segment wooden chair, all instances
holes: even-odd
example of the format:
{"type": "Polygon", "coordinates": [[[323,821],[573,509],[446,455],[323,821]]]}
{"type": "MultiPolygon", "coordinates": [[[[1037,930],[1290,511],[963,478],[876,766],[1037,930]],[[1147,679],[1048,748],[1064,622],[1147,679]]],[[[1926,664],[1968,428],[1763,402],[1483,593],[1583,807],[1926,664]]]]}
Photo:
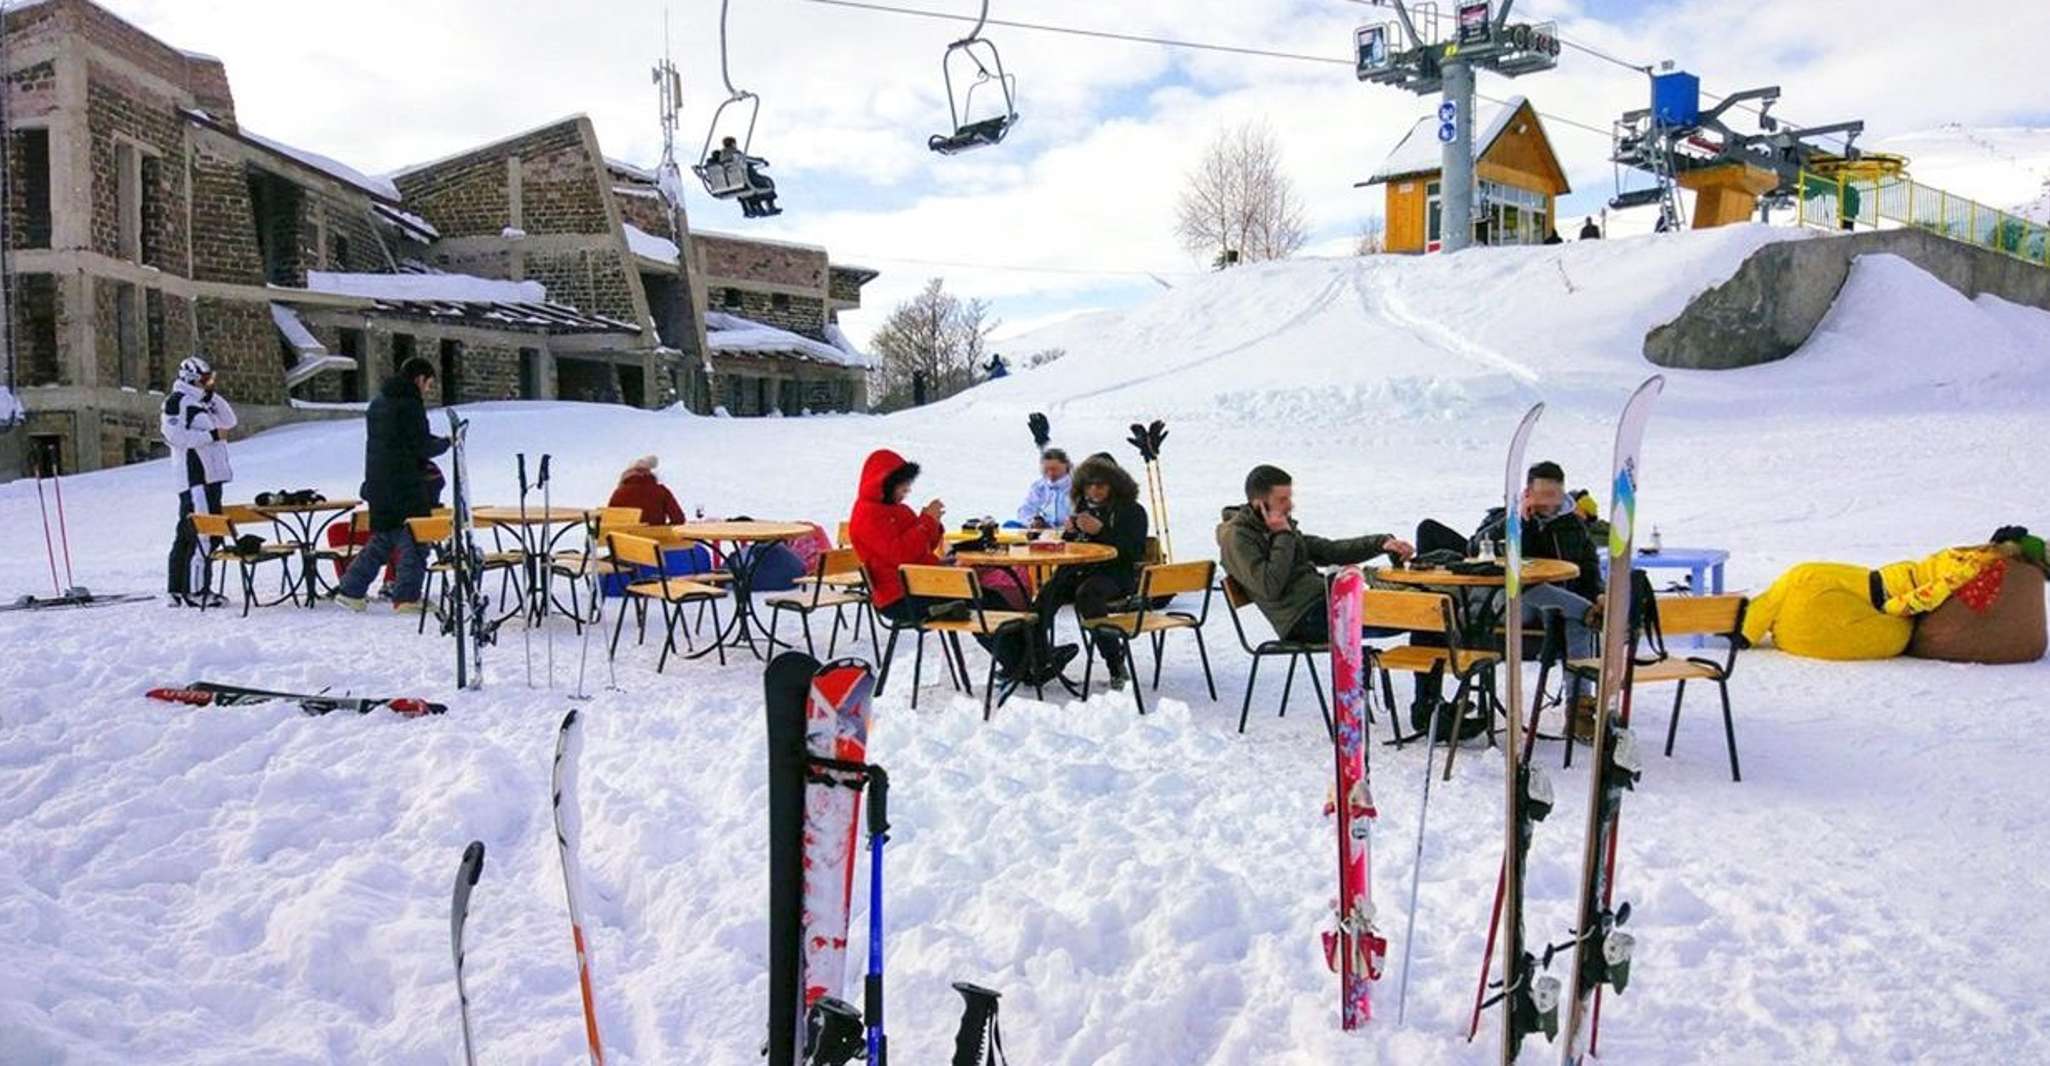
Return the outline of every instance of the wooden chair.
{"type": "MultiPolygon", "coordinates": [[[[693,603],[710,604],[716,633],[719,628],[717,601],[726,597],[725,589],[682,577],[671,577],[668,572],[663,542],[647,537],[624,533],[612,533],[606,539],[612,565],[627,571],[643,568],[654,570],[656,580],[631,582],[623,589],[627,599],[642,604],[653,602],[661,607],[664,623],[664,644],[657,668],[659,674],[666,665],[666,659],[673,650],[683,607],[693,603]]],[[[607,655],[614,657],[626,613],[621,610],[607,655]]],[[[723,649],[715,634],[715,647],[721,666],[725,664],[723,649]]],[[[684,634],[687,647],[693,648],[687,629],[684,634]]]]}
{"type": "Polygon", "coordinates": [[[1414,675],[1443,674],[1459,682],[1449,705],[1457,708],[1469,693],[1478,690],[1484,697],[1485,716],[1491,741],[1495,732],[1493,674],[1502,656],[1492,651],[1466,649],[1462,646],[1451,596],[1442,593],[1368,588],[1363,594],[1362,623],[1365,628],[1428,634],[1443,641],[1443,646],[1410,644],[1384,648],[1368,645],[1366,650],[1368,669],[1378,672],[1397,745],[1422,737],[1431,738],[1440,708],[1434,707],[1425,726],[1416,734],[1404,737],[1395,721],[1398,715],[1390,675],[1393,671],[1414,675]]]}
{"type": "MultiPolygon", "coordinates": [[[[890,635],[883,648],[879,664],[874,695],[881,696],[891,675],[897,638],[903,631],[919,631],[917,622],[902,622],[875,607],[872,598],[867,606],[872,626],[878,626],[890,635]]],[[[947,667],[951,683],[957,691],[966,691],[964,671],[958,669],[952,653],[949,649],[943,657],[947,667]]],[[[865,586],[874,587],[873,576],[864,562],[860,567],[865,586]]]]}
{"type": "MultiPolygon", "coordinates": [[[[862,588],[860,562],[853,548],[839,548],[820,554],[813,572],[797,591],[768,595],[760,601],[771,610],[769,637],[772,648],[776,643],[777,624],[784,613],[796,613],[801,621],[809,653],[817,657],[810,617],[819,610],[830,609],[835,613],[826,659],[831,660],[836,649],[838,633],[845,624],[844,609],[851,606],[857,609],[852,629],[857,642],[868,599],[862,588]],[[854,577],[853,586],[838,584],[835,578],[854,577]]],[[[871,619],[872,650],[879,650],[880,643],[871,619]]]]}
{"type": "Polygon", "coordinates": [[[368,509],[359,509],[349,514],[347,522],[348,537],[340,546],[320,546],[313,554],[316,561],[336,564],[344,573],[364,547],[357,539],[370,533],[368,509]]]}
{"type": "MultiPolygon", "coordinates": [[[[1664,754],[1671,757],[1688,681],[1709,681],[1719,688],[1727,751],[1733,783],[1742,781],[1728,684],[1741,643],[1740,636],[1749,598],[1735,594],[1704,596],[1657,596],[1656,624],[1644,636],[1652,654],[1633,663],[1629,677],[1633,688],[1650,684],[1677,683],[1664,754]],[[1721,660],[1703,657],[1676,658],[1669,653],[1663,640],[1668,636],[1720,637],[1727,643],[1721,660]]],[[[1586,676],[1598,675],[1600,659],[1575,660],[1570,667],[1586,676]]]]}
{"type": "MultiPolygon", "coordinates": [[[[251,551],[243,551],[235,544],[241,535],[239,523],[225,511],[221,514],[195,513],[189,516],[198,537],[218,540],[222,544],[207,555],[209,572],[214,564],[220,564],[221,580],[225,584],[229,562],[237,563],[243,595],[243,617],[247,616],[252,606],[272,606],[289,601],[297,589],[289,580],[289,561],[299,555],[297,546],[289,543],[268,541],[251,551]],[[266,562],[280,563],[282,594],[273,601],[259,601],[254,591],[254,579],[257,569],[266,562]]],[[[264,516],[256,515],[257,521],[268,521],[264,516]]],[[[202,597],[201,608],[205,610],[205,601],[202,597]]]]}
{"type": "Polygon", "coordinates": [[[571,614],[578,631],[585,622],[579,589],[588,585],[595,605],[601,594],[598,584],[602,579],[619,573],[603,549],[605,535],[617,531],[631,531],[640,527],[641,515],[636,507],[604,507],[590,511],[583,522],[587,540],[582,548],[558,550],[548,560],[550,576],[570,581],[571,614]]]}
{"type": "MultiPolygon", "coordinates": [[[[424,517],[408,518],[406,523],[415,542],[425,547],[437,548],[436,557],[426,566],[420,595],[422,604],[435,604],[434,591],[438,578],[441,584],[443,605],[436,609],[446,613],[450,606],[445,602],[453,595],[455,586],[453,575],[455,570],[454,547],[450,542],[453,535],[453,516],[448,513],[439,513],[424,517]]],[[[501,598],[509,580],[514,591],[520,590],[523,556],[517,552],[490,552],[484,554],[482,565],[484,575],[496,572],[501,575],[501,598]]],[[[422,610],[417,632],[423,633],[429,611],[422,610]]]]}
{"type": "MultiPolygon", "coordinates": [[[[1038,624],[1038,615],[1030,611],[991,610],[984,606],[979,576],[973,568],[929,565],[903,565],[899,571],[907,595],[939,607],[953,602],[967,605],[966,618],[932,618],[929,613],[914,626],[918,633],[914,670],[912,705],[916,709],[925,633],[940,634],[943,654],[950,650],[964,685],[967,681],[967,668],[960,638],[963,634],[979,637],[992,637],[1038,624]]],[[[992,653],[986,678],[983,719],[989,720],[994,707],[996,658],[992,653]]],[[[890,645],[892,650],[899,630],[893,627],[890,645]]]]}
{"type": "MultiPolygon", "coordinates": [[[[1079,624],[1085,633],[1106,635],[1118,641],[1128,670],[1134,674],[1131,686],[1139,712],[1144,715],[1146,708],[1134,671],[1133,640],[1143,636],[1151,641],[1154,658],[1152,688],[1158,690],[1165,639],[1171,630],[1192,630],[1211,700],[1218,700],[1201,628],[1207,620],[1217,565],[1208,559],[1176,564],[1148,564],[1141,570],[1135,611],[1114,613],[1096,619],[1080,618],[1077,607],[1079,624]],[[1201,608],[1195,613],[1155,608],[1153,604],[1187,593],[1202,593],[1201,608]]],[[[1084,642],[1088,649],[1083,684],[1086,693],[1093,671],[1094,641],[1084,642]]]]}
{"type": "Polygon", "coordinates": [[[1267,658],[1288,658],[1289,666],[1277,717],[1285,717],[1296,669],[1301,662],[1308,661],[1310,665],[1309,675],[1318,698],[1328,733],[1332,730],[1329,704],[1322,687],[1316,657],[1329,653],[1328,643],[1288,641],[1277,634],[1276,638],[1255,644],[1250,639],[1240,619],[1240,612],[1253,602],[1252,597],[1234,578],[1226,575],[1220,583],[1239,644],[1252,659],[1242,704],[1239,732],[1245,733],[1251,700],[1261,660],[1267,658]]]}

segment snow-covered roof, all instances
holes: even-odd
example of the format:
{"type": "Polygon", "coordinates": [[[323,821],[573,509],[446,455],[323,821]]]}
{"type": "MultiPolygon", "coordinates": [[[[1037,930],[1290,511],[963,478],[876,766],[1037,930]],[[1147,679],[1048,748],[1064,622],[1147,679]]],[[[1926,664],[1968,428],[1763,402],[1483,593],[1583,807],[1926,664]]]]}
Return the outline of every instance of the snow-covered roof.
{"type": "Polygon", "coordinates": [[[388,179],[367,175],[331,158],[295,147],[251,132],[245,127],[238,127],[239,134],[245,139],[378,196],[395,201],[401,199],[397,186],[388,179]]]}
{"type": "Polygon", "coordinates": [[[626,239],[631,252],[637,256],[674,264],[680,259],[679,248],[672,240],[645,231],[627,222],[624,226],[626,239]]]}
{"type": "Polygon", "coordinates": [[[644,167],[611,157],[607,156],[603,160],[609,168],[626,176],[651,183],[657,180],[654,171],[644,167]]]}
{"type": "MultiPolygon", "coordinates": [[[[1383,162],[1363,184],[1372,184],[1439,170],[1443,164],[1443,145],[1437,138],[1438,118],[1428,114],[1417,121],[1383,162]]],[[[1476,160],[1484,155],[1508,128],[1511,119],[1528,101],[1519,94],[1504,101],[1489,114],[1486,122],[1476,133],[1473,149],[1476,160]]]]}
{"type": "Polygon", "coordinates": [[[325,371],[332,370],[344,371],[358,369],[354,358],[331,353],[309,330],[289,306],[272,302],[269,306],[274,323],[298,355],[296,363],[285,371],[285,382],[288,388],[297,386],[325,371]]]}
{"type": "Polygon", "coordinates": [[[440,235],[437,229],[420,216],[389,204],[376,203],[372,205],[374,211],[403,228],[411,229],[428,241],[437,240],[440,235]]]}
{"type": "Polygon", "coordinates": [[[312,292],[389,300],[412,301],[484,302],[518,304],[548,302],[545,286],[535,281],[512,281],[452,273],[403,273],[397,274],[308,271],[306,288],[312,292]]]}
{"type": "Polygon", "coordinates": [[[387,179],[394,179],[476,153],[510,141],[519,139],[562,124],[586,119],[587,115],[582,112],[577,112],[480,144],[475,144],[433,159],[397,168],[384,175],[387,179]]]}
{"type": "Polygon", "coordinates": [[[874,358],[855,347],[835,325],[829,324],[825,331],[829,344],[740,316],[722,312],[706,312],[707,343],[714,352],[742,352],[785,355],[827,364],[865,370],[874,368],[877,364],[874,358]]]}

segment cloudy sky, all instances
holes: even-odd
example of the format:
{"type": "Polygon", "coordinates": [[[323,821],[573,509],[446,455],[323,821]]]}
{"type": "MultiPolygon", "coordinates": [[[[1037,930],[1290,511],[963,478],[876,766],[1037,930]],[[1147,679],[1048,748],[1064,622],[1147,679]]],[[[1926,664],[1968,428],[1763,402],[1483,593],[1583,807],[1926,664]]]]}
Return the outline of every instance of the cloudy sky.
{"type": "MultiPolygon", "coordinates": [[[[793,0],[732,0],[729,27],[733,83],[763,97],[753,151],[771,160],[787,213],[769,222],[742,221],[736,206],[699,197],[689,205],[693,226],[825,244],[836,259],[882,270],[849,326],[857,339],[930,275],[994,304],[1009,333],[1086,309],[1124,305],[1202,269],[1172,239],[1173,205],[1180,178],[1217,128],[1249,118],[1265,119],[1279,136],[1285,167],[1307,204],[1315,250],[1346,250],[1382,197],[1353,187],[1436,102],[1355,81],[1347,58],[1352,28],[1393,14],[1353,0],[996,0],[992,18],[1297,54],[1290,59],[1193,50],[1000,26],[987,29],[1018,81],[1020,124],[1005,145],[948,159],[928,152],[925,139],[948,122],[939,60],[964,23],[793,0]]],[[[224,58],[246,127],[380,173],[581,111],[591,116],[608,155],[652,163],[661,148],[649,69],[667,39],[685,80],[684,153],[694,156],[722,90],[717,0],[100,0],[172,45],[224,58]]],[[[1520,0],[1515,18],[1558,19],[1562,38],[1637,64],[1673,59],[1716,92],[1780,84],[1779,118],[1814,124],[1862,117],[1871,139],[1953,123],[2050,126],[2040,50],[1998,44],[2050,39],[2050,5],[2038,0],[1942,7],[1906,0],[1520,0]]],[[[1597,209],[1615,189],[1606,154],[1611,119],[1647,96],[1643,75],[1570,48],[1557,70],[1512,81],[1483,74],[1479,92],[1498,98],[1525,93],[1539,106],[1575,189],[1560,211],[1568,220],[1597,209]]],[[[878,0],[893,6],[973,16],[975,0],[878,0]]]]}

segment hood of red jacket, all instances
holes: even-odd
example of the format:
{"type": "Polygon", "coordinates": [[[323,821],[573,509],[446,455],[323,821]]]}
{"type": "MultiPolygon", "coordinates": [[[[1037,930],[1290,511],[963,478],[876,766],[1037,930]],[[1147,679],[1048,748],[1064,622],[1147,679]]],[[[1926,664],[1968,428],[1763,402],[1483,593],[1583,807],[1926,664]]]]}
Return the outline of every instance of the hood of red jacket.
{"type": "Polygon", "coordinates": [[[871,502],[888,503],[883,494],[883,483],[893,474],[908,464],[898,453],[888,449],[878,449],[870,454],[863,466],[860,482],[859,500],[871,502]]]}

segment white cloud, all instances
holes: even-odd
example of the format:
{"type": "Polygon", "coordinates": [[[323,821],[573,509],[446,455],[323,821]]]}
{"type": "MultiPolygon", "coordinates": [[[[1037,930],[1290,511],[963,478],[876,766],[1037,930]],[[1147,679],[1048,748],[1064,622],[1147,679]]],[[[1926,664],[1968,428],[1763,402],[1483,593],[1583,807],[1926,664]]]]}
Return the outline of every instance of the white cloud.
{"type": "MultiPolygon", "coordinates": [[[[856,337],[931,273],[946,274],[950,288],[1037,316],[1155,289],[1145,278],[1052,271],[1197,269],[1171,240],[1172,206],[1180,177],[1212,130],[1254,116],[1272,123],[1323,248],[1346,244],[1381,197],[1352,187],[1433,102],[1356,82],[1347,66],[1195,52],[998,27],[987,30],[1018,80],[1021,123],[1005,146],[946,160],[926,151],[925,138],[947,123],[940,55],[966,24],[848,10],[789,0],[735,3],[731,36],[734,81],[764,98],[755,149],[773,160],[789,212],[759,232],[825,244],[838,257],[885,269],[848,325],[856,337]],[[1039,268],[1045,272],[895,264],[906,258],[1039,268]]],[[[265,0],[107,0],[113,9],[175,45],[219,55],[227,62],[241,118],[254,129],[374,172],[441,155],[577,110],[591,114],[609,155],[647,161],[660,150],[648,68],[659,53],[665,4],[647,0],[580,5],[533,0],[383,0],[285,5],[265,0]]],[[[2040,57],[2002,42],[2050,40],[2050,5],[2034,2],[1989,8],[1925,34],[1899,30],[1931,24],[1928,6],[1903,0],[1825,0],[1797,10],[1775,0],[1689,0],[1643,7],[1623,26],[1585,17],[1579,4],[1521,0],[1517,17],[1560,17],[1564,35],[1636,63],[1673,58],[1718,91],[1778,83],[1786,94],[1778,113],[1812,122],[1864,118],[1871,139],[1951,122],[2001,123],[2040,107],[2040,57]]],[[[1132,0],[1114,5],[1071,0],[996,7],[997,18],[1345,57],[1352,27],[1390,14],[1341,0],[1132,0]]],[[[1512,82],[1483,76],[1483,94],[1527,93],[1542,110],[1606,130],[1614,115],[1645,102],[1644,76],[1570,49],[1556,71],[1512,82]]],[[[716,0],[677,0],[669,32],[687,87],[682,149],[694,155],[724,90],[719,77],[716,0]]],[[[1548,125],[1582,203],[1599,203],[1612,191],[1606,136],[1552,120],[1548,125]]],[[[692,203],[692,220],[708,227],[737,228],[731,204],[692,203]]]]}

